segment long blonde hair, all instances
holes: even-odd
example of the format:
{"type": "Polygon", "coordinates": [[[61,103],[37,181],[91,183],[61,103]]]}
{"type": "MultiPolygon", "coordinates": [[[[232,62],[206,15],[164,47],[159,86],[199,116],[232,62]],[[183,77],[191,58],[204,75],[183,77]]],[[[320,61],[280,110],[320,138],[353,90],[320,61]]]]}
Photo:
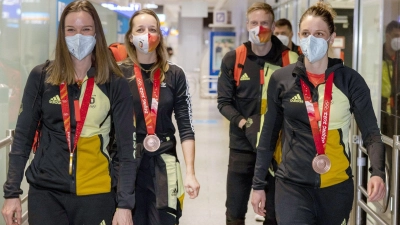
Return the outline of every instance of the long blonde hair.
{"type": "Polygon", "coordinates": [[[78,0],[67,5],[61,16],[58,29],[55,54],[55,59],[49,66],[47,70],[50,75],[46,81],[47,82],[54,85],[58,85],[64,81],[68,84],[72,84],[75,83],[75,70],[65,39],[65,22],[66,16],[70,13],[83,11],[89,13],[94,20],[96,44],[92,54],[92,63],[96,69],[95,80],[97,84],[102,84],[109,81],[110,71],[119,76],[124,76],[116,63],[108,48],[100,19],[96,10],[90,2],[86,0],[78,0]]]}
{"type": "Polygon", "coordinates": [[[133,64],[140,65],[137,56],[137,52],[136,47],[132,44],[131,40],[131,36],[133,28],[133,19],[137,16],[144,14],[148,14],[152,16],[156,19],[157,23],[157,31],[160,37],[160,41],[159,45],[155,48],[156,54],[156,61],[150,69],[151,71],[150,78],[152,81],[154,77],[154,73],[159,67],[161,70],[161,76],[160,78],[162,82],[165,77],[165,73],[169,67],[167,59],[166,45],[165,45],[162,33],[160,27],[160,21],[158,17],[155,12],[149,9],[141,9],[143,10],[136,11],[130,19],[129,24],[129,29],[125,35],[124,39],[126,48],[130,59],[125,60],[125,63],[133,62],[133,64]]]}

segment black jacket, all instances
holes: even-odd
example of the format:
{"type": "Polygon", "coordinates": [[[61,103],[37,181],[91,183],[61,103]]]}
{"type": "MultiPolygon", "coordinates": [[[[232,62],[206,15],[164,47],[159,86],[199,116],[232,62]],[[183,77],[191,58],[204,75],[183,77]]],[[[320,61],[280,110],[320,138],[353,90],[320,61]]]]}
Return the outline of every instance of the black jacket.
{"type": "Polygon", "coordinates": [[[276,71],[271,78],[268,90],[268,110],[265,116],[265,122],[263,126],[259,144],[257,150],[257,158],[253,186],[254,190],[262,190],[266,184],[265,179],[275,148],[275,144],[281,129],[285,138],[282,147],[282,160],[275,175],[281,179],[302,186],[322,188],[340,183],[351,178],[352,174],[350,166],[350,142],[349,137],[351,117],[353,113],[362,135],[363,142],[367,149],[371,163],[371,176],[378,176],[385,180],[385,151],[372,105],[369,89],[362,76],[352,69],[345,66],[340,59],[329,59],[328,68],[325,73],[326,79],[332,72],[334,75],[327,141],[325,153],[331,161],[331,169],[326,173],[321,175],[316,173],[312,167],[312,161],[317,153],[300,82],[301,78],[309,87],[313,101],[318,101],[319,110],[321,114],[324,96],[325,83],[314,87],[308,79],[303,61],[304,56],[300,56],[298,62],[276,71]]]}
{"type": "MultiPolygon", "coordinates": [[[[137,163],[133,156],[133,137],[135,130],[133,123],[133,103],[127,80],[122,77],[111,75],[111,82],[103,84],[95,84],[86,120],[74,156],[73,174],[69,176],[69,151],[66,139],[61,107],[60,89],[58,85],[43,84],[42,72],[43,64],[35,67],[31,72],[26,83],[12,147],[9,157],[9,169],[6,183],[4,185],[4,198],[17,198],[23,192],[20,188],[25,166],[31,152],[32,144],[39,119],[42,125],[40,143],[39,147],[32,162],[26,172],[27,181],[33,186],[68,193],[74,193],[78,195],[84,195],[106,193],[111,191],[112,168],[110,158],[106,149],[109,141],[109,135],[111,128],[111,117],[107,116],[110,112],[114,122],[117,139],[120,166],[119,175],[119,184],[117,188],[117,199],[119,208],[133,209],[135,202],[134,191],[137,163]],[[42,84],[42,94],[38,91],[42,84]]],[[[72,144],[75,133],[76,124],[74,112],[74,100],[79,99],[86,87],[86,80],[80,90],[76,84],[68,86],[69,105],[71,113],[71,128],[72,144]]],[[[88,72],[88,77],[94,76],[96,70],[92,67],[88,72]]]]}
{"type": "Polygon", "coordinates": [[[236,86],[234,78],[234,68],[236,56],[236,51],[234,50],[227,53],[224,57],[221,64],[221,68],[218,80],[218,108],[222,115],[230,121],[230,137],[229,148],[250,151],[254,151],[253,147],[246,137],[244,131],[238,127],[240,120],[244,118],[246,119],[255,114],[260,114],[261,97],[262,87],[260,84],[260,69],[264,67],[265,63],[268,63],[279,66],[283,66],[282,59],[282,52],[289,49],[281,43],[279,39],[272,35],[272,47],[268,54],[264,56],[256,56],[251,49],[251,43],[249,42],[244,43],[247,48],[247,57],[241,74],[247,74],[249,79],[240,81],[239,86],[236,86]]]}

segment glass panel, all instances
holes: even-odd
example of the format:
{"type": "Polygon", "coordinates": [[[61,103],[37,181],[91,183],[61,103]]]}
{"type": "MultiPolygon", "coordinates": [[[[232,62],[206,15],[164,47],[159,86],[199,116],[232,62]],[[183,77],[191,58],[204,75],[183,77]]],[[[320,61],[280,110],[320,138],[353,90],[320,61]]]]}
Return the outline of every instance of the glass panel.
{"type": "Polygon", "coordinates": [[[399,114],[400,104],[400,88],[399,69],[398,65],[400,64],[400,27],[399,16],[400,12],[399,7],[399,2],[394,0],[386,1],[385,2],[383,17],[383,28],[381,33],[383,41],[382,54],[382,67],[381,71],[382,75],[382,88],[381,92],[382,96],[381,101],[382,101],[381,108],[381,123],[382,133],[390,137],[395,134],[399,134],[400,126],[399,114]]]}

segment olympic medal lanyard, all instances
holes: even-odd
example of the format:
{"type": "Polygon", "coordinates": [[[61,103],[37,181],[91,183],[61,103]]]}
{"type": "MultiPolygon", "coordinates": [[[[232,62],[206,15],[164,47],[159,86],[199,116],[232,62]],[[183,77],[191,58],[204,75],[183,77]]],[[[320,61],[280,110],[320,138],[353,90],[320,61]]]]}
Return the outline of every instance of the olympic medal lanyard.
{"type": "Polygon", "coordinates": [[[84,124],[90,103],[93,90],[94,86],[94,78],[90,77],[88,80],[84,95],[82,102],[82,106],[79,108],[79,100],[74,100],[75,115],[76,123],[77,123],[76,128],[74,141],[72,149],[71,146],[71,125],[70,116],[69,101],[68,94],[67,85],[64,81],[60,85],[61,105],[65,131],[67,141],[70,154],[69,163],[69,175],[72,175],[73,156],[84,124]]]}
{"type": "MultiPolygon", "coordinates": [[[[332,97],[332,92],[334,73],[332,72],[328,77],[325,87],[324,97],[323,104],[322,117],[319,114],[318,106],[318,102],[312,102],[311,93],[309,88],[301,78],[300,80],[303,94],[308,115],[315,144],[317,151],[317,157],[320,155],[325,155],[326,144],[327,140],[328,127],[329,125],[330,109],[332,97]],[[318,122],[322,118],[321,127],[319,129],[318,122]]],[[[325,159],[329,161],[324,163],[329,163],[329,168],[323,169],[322,174],[326,172],[330,169],[330,161],[326,156],[325,159]]],[[[314,168],[314,161],[313,166],[314,168]]]]}
{"type": "Polygon", "coordinates": [[[144,116],[148,135],[155,135],[155,134],[157,115],[159,97],[160,87],[160,68],[155,71],[153,82],[153,88],[151,106],[151,112],[149,109],[148,100],[141,71],[141,68],[135,64],[134,67],[134,73],[136,77],[136,81],[139,93],[141,99],[141,103],[144,116]]]}

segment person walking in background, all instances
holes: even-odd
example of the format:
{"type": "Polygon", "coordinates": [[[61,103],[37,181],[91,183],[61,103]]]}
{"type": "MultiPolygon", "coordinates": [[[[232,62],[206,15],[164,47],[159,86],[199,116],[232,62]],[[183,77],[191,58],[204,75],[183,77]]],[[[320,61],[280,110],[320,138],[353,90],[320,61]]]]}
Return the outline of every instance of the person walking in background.
{"type": "Polygon", "coordinates": [[[276,21],[275,26],[274,35],[286,46],[291,50],[295,52],[299,55],[301,54],[301,50],[300,46],[297,45],[292,42],[293,35],[292,26],[290,21],[284,18],[283,18],[276,21]]]}
{"type": "Polygon", "coordinates": [[[304,55],[300,56],[297,63],[275,71],[271,78],[268,89],[268,110],[266,114],[257,151],[257,157],[253,181],[252,204],[254,211],[261,214],[265,213],[264,207],[266,199],[264,189],[267,184],[264,179],[268,171],[275,149],[275,144],[282,129],[284,140],[282,146],[282,160],[275,174],[276,178],[275,189],[275,202],[277,221],[280,225],[306,224],[315,225],[336,225],[347,224],[354,200],[354,187],[350,163],[349,134],[352,112],[362,134],[362,138],[369,155],[371,177],[367,185],[368,201],[372,202],[381,200],[385,195],[385,150],[372,105],[369,88],[360,74],[348,67],[344,66],[342,59],[332,59],[327,56],[329,44],[333,42],[336,36],[334,22],[335,12],[327,3],[319,2],[304,13],[300,19],[299,28],[300,45],[304,55]]]}
{"type": "Polygon", "coordinates": [[[182,214],[182,209],[185,190],[191,199],[198,197],[200,186],[196,178],[194,165],[195,159],[195,139],[192,118],[191,98],[188,85],[184,71],[178,66],[168,61],[166,49],[161,32],[159,19],[155,13],[148,9],[143,9],[134,13],[129,22],[129,29],[125,36],[125,43],[129,56],[120,66],[124,74],[130,81],[130,88],[133,96],[135,120],[137,129],[137,140],[136,151],[141,160],[136,183],[136,207],[133,212],[134,223],[140,225],[172,225],[179,224],[179,219],[182,214]],[[172,120],[172,113],[174,113],[178,128],[186,167],[186,173],[185,182],[182,181],[179,162],[177,158],[175,133],[176,129],[172,120]]]}
{"type": "Polygon", "coordinates": [[[400,91],[400,80],[398,74],[399,71],[397,71],[398,67],[394,66],[399,61],[399,57],[398,53],[396,54],[400,49],[400,22],[396,21],[392,21],[386,26],[385,37],[385,42],[383,45],[382,73],[381,104],[381,108],[382,112],[381,117],[381,127],[382,133],[390,137],[398,134],[398,130],[395,130],[395,118],[397,109],[395,109],[395,102],[398,97],[397,95],[400,91]]]}
{"type": "Polygon", "coordinates": [[[55,54],[55,59],[46,68],[44,64],[36,66],[31,72],[25,87],[11,151],[9,155],[9,165],[7,179],[4,185],[4,195],[6,199],[3,206],[2,213],[7,225],[21,224],[21,201],[19,197],[23,192],[20,187],[26,163],[29,157],[37,126],[40,121],[40,144],[35,153],[35,157],[25,173],[29,184],[28,221],[30,225],[98,224],[133,225],[131,211],[135,203],[134,187],[137,163],[133,156],[133,138],[135,130],[133,123],[133,103],[127,80],[123,76],[108,49],[100,19],[93,5],[88,1],[74,1],[66,6],[60,18],[55,54]],[[113,122],[117,139],[119,164],[118,183],[115,193],[113,184],[117,183],[110,157],[107,150],[110,139],[113,122]]]}
{"type": "MultiPolygon", "coordinates": [[[[226,225],[239,225],[244,224],[250,192],[256,157],[256,151],[257,139],[263,114],[267,111],[266,89],[270,76],[274,70],[293,62],[297,59],[297,54],[291,51],[278,40],[273,34],[275,28],[274,21],[274,12],[269,4],[258,2],[251,5],[247,12],[247,29],[249,33],[249,41],[234,50],[227,53],[222,60],[220,74],[218,80],[218,108],[221,114],[230,121],[230,137],[229,148],[230,148],[227,180],[226,225]]],[[[270,197],[266,206],[268,214],[263,224],[276,224],[274,208],[274,186],[270,185],[267,192],[270,197]]],[[[263,179],[267,179],[270,183],[274,183],[274,177],[266,173],[263,179]]]]}

